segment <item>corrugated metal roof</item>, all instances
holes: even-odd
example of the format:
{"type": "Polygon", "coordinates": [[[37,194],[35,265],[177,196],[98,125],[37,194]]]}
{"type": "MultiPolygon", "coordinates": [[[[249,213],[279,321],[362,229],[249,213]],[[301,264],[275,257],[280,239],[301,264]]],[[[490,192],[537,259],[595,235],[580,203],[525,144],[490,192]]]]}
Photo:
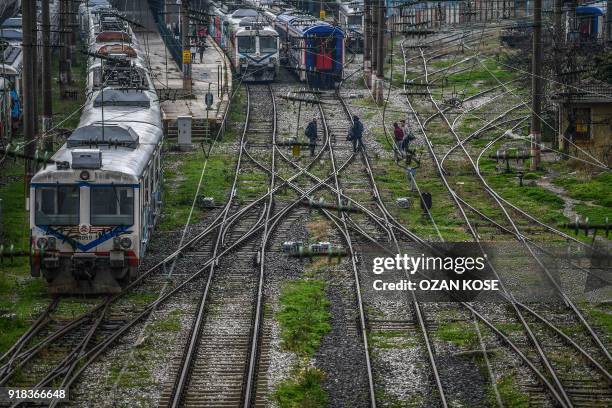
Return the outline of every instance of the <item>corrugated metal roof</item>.
{"type": "Polygon", "coordinates": [[[558,100],[561,102],[573,102],[612,103],[612,85],[592,78],[589,78],[567,87],[564,91],[556,94],[554,99],[558,100]]]}

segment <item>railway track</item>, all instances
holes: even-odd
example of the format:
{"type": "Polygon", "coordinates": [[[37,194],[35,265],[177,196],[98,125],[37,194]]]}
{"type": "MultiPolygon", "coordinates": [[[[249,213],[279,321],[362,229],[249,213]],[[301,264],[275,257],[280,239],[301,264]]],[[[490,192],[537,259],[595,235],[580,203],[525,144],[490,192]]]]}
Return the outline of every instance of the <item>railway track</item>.
{"type": "MultiPolygon", "coordinates": [[[[541,364],[554,386],[541,377],[548,389],[558,403],[563,406],[574,406],[575,399],[584,404],[583,388],[565,390],[563,379],[558,375],[559,367],[554,365],[542,346],[540,338],[534,334],[534,329],[530,326],[524,313],[527,307],[516,301],[509,295],[507,300],[523,328],[526,342],[531,344],[534,348],[529,357],[541,364]]],[[[473,228],[464,211],[460,199],[456,193],[450,186],[443,167],[436,157],[437,153],[428,137],[424,124],[419,120],[420,126],[431,154],[438,167],[440,176],[454,199],[467,224],[477,243],[480,238],[473,228]]],[[[599,378],[599,386],[609,382],[609,374],[605,368],[595,363],[596,356],[574,342],[569,348],[586,358],[588,363],[595,370],[590,372],[593,378],[599,378]],[[602,377],[598,377],[601,373],[602,377]]],[[[477,168],[473,166],[476,174],[485,185],[485,190],[492,195],[501,208],[507,219],[507,223],[514,229],[517,238],[526,245],[534,259],[539,262],[539,258],[528,245],[516,225],[513,219],[499,202],[480,174],[477,168]]],[[[581,322],[590,336],[603,354],[607,356],[607,351],[586,321],[558,287],[557,291],[570,306],[570,310],[581,322]]],[[[430,101],[435,108],[437,113],[447,124],[449,130],[458,141],[454,148],[460,147],[468,159],[473,164],[471,157],[464,145],[466,140],[462,141],[445,115],[431,95],[431,92],[427,86],[430,101]]],[[[559,328],[551,323],[541,314],[531,310],[528,318],[533,318],[537,314],[537,323],[531,322],[531,325],[544,324],[554,331],[555,335],[567,341],[559,328]]],[[[421,49],[420,53],[425,73],[426,83],[428,78],[427,67],[427,61],[421,49]]],[[[601,396],[605,399],[608,392],[598,393],[594,400],[589,400],[588,403],[601,402],[601,396]]],[[[412,104],[408,101],[409,105],[418,121],[418,113],[412,108],[412,104]]],[[[547,226],[549,230],[562,234],[547,226]]]]}

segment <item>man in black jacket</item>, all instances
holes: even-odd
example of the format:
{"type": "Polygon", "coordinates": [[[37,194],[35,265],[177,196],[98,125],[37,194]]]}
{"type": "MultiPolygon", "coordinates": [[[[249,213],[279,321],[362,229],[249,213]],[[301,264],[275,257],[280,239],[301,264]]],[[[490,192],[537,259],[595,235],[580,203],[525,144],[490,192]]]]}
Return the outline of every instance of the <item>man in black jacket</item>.
{"type": "Polygon", "coordinates": [[[313,157],[315,152],[317,137],[317,122],[316,118],[313,118],[309,123],[306,128],[305,130],[305,134],[309,140],[309,145],[311,157],[313,157]]]}
{"type": "Polygon", "coordinates": [[[353,117],[353,126],[350,128],[348,137],[347,139],[352,141],[354,153],[355,152],[364,147],[362,142],[362,138],[364,127],[362,123],[358,117],[355,114],[353,117]]]}

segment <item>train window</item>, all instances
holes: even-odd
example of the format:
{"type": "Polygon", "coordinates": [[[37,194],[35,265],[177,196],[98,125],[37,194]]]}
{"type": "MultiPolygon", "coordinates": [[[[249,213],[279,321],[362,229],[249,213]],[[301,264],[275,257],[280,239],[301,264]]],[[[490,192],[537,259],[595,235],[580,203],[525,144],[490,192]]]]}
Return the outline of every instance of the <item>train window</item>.
{"type": "Polygon", "coordinates": [[[237,41],[238,45],[238,52],[245,53],[254,53],[255,51],[255,37],[249,36],[239,36],[237,41]]]}
{"type": "Polygon", "coordinates": [[[75,225],[79,224],[79,218],[80,196],[79,187],[75,185],[65,186],[42,187],[36,188],[35,217],[35,221],[37,225],[75,225]]]}
{"type": "Polygon", "coordinates": [[[348,19],[347,24],[350,25],[361,25],[362,23],[362,16],[358,15],[353,15],[355,16],[348,16],[347,21],[348,19]]]}
{"type": "Polygon", "coordinates": [[[276,37],[268,36],[260,36],[259,39],[260,53],[272,53],[276,52],[277,48],[277,39],[276,37]]]}
{"type": "Polygon", "coordinates": [[[134,214],[134,191],[132,187],[104,186],[106,187],[92,187],[90,199],[91,203],[90,221],[92,225],[132,225],[134,214]]]}

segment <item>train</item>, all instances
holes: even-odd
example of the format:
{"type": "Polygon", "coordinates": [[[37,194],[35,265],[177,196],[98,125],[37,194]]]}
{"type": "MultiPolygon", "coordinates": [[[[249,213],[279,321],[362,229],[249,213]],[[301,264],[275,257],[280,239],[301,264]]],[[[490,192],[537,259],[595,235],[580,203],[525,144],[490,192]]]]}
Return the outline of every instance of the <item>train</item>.
{"type": "Polygon", "coordinates": [[[147,65],[142,60],[142,54],[128,26],[112,19],[121,17],[106,1],[99,0],[80,7],[81,26],[88,39],[89,62],[86,89],[86,100],[78,126],[46,165],[31,178],[29,195],[31,258],[31,276],[45,278],[50,294],[100,294],[117,293],[130,281],[135,278],[161,211],[161,194],[162,184],[161,153],[163,130],[160,107],[147,65]],[[100,50],[107,46],[107,53],[100,50]]]}
{"type": "Polygon", "coordinates": [[[345,59],[345,34],[341,28],[296,11],[286,11],[272,17],[273,26],[279,34],[282,45],[282,56],[287,62],[287,66],[295,72],[300,81],[308,82],[312,86],[322,88],[332,88],[343,79],[343,70],[345,59]]]}
{"type": "Polygon", "coordinates": [[[255,9],[243,7],[230,12],[214,6],[212,13],[213,17],[210,21],[209,32],[211,37],[229,57],[235,71],[244,82],[269,82],[274,81],[279,71],[280,64],[279,51],[279,35],[266,21],[263,15],[255,9]]]}

